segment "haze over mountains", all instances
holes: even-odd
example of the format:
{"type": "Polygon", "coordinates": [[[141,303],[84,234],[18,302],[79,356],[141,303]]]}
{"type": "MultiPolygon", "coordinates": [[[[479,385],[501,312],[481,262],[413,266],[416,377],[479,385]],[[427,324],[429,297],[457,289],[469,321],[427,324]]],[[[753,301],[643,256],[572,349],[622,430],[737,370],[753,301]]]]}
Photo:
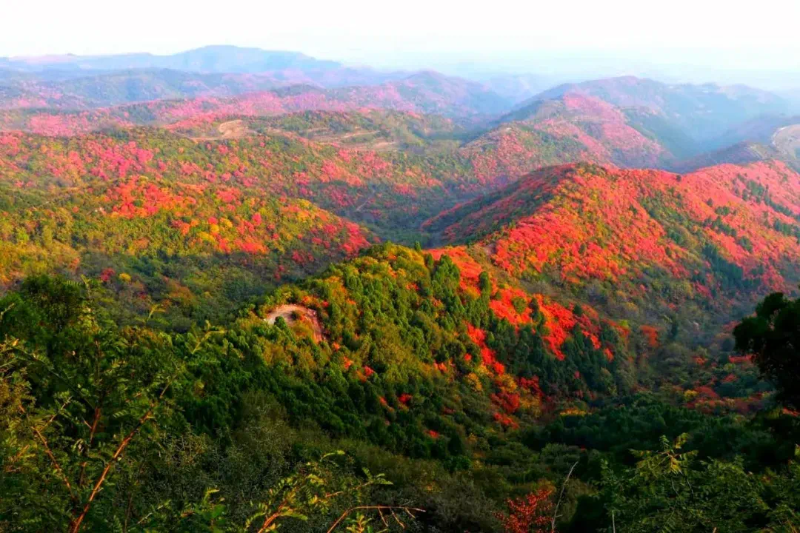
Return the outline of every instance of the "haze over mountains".
{"type": "Polygon", "coordinates": [[[112,125],[163,124],[197,115],[268,115],[313,109],[341,111],[374,108],[437,114],[465,121],[474,137],[487,134],[497,138],[500,133],[491,133],[492,126],[503,122],[525,130],[518,135],[528,138],[533,130],[557,136],[569,130],[572,137],[584,135],[588,143],[579,148],[596,160],[629,166],[686,166],[676,162],[747,141],[769,144],[777,127],[793,124],[790,102],[775,94],[743,86],[678,85],[631,77],[567,84],[540,92],[529,76],[497,77],[479,83],[428,72],[385,72],[328,61],[320,61],[301,54],[224,46],[212,46],[173,55],[135,54],[97,57],[55,56],[36,58],[7,58],[0,61],[6,68],[0,72],[0,105],[3,128],[24,129],[47,134],[46,123],[60,133],[83,132],[112,125]],[[141,105],[128,110],[120,108],[126,104],[158,101],[141,117],[141,105]],[[48,108],[49,112],[31,112],[36,108],[48,108]],[[292,86],[291,92],[275,91],[292,86]]]}
{"type": "MultiPolygon", "coordinates": [[[[340,524],[362,533],[381,522],[387,531],[654,531],[663,524],[677,531],[787,531],[798,525],[800,474],[794,459],[800,431],[799,414],[750,353],[739,353],[733,327],[774,290],[795,297],[800,279],[800,118],[789,98],[748,85],[668,83],[634,75],[549,83],[549,74],[474,73],[467,79],[430,70],[384,71],[280,51],[213,45],[173,55],[52,56],[0,59],[0,358],[0,443],[5,471],[0,480],[0,531],[82,530],[223,531],[332,531],[340,524]]],[[[777,303],[769,298],[756,308],[761,315],[777,303]]]]}
{"type": "Polygon", "coordinates": [[[68,55],[33,57],[2,58],[2,63],[14,69],[32,72],[52,70],[71,71],[149,69],[170,69],[194,72],[239,73],[258,73],[270,71],[290,69],[307,70],[321,70],[341,68],[342,63],[318,60],[297,52],[267,51],[254,48],[243,48],[232,46],[209,46],[171,55],[156,55],[147,53],[103,56],[83,56],[68,55]]]}

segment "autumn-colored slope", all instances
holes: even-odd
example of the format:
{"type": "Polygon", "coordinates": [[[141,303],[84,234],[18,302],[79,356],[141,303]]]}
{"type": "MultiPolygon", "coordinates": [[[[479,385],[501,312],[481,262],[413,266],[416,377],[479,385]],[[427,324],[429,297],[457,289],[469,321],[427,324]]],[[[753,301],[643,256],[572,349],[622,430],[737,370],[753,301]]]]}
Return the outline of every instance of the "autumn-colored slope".
{"type": "MultiPolygon", "coordinates": [[[[680,161],[707,151],[721,148],[750,138],[733,136],[731,140],[724,136],[744,122],[768,116],[784,109],[786,103],[772,94],[745,87],[725,87],[689,85],[669,85],[650,80],[628,77],[591,81],[580,84],[560,86],[536,96],[494,122],[493,126],[462,147],[459,152],[470,161],[475,173],[481,180],[505,184],[539,167],[584,161],[630,168],[670,168],[680,161]]],[[[730,162],[741,163],[749,160],[733,157],[730,162]]]]}
{"type": "Polygon", "coordinates": [[[744,166],[722,165],[683,176],[655,170],[623,170],[583,164],[542,169],[501,191],[456,208],[426,223],[432,231],[440,230],[447,242],[473,241],[490,252],[492,263],[513,275],[534,280],[548,280],[608,302],[612,289],[619,300],[669,309],[690,300],[720,309],[732,302],[748,305],[756,295],[773,290],[791,290],[800,279],[797,265],[800,260],[800,176],[780,162],[744,166]]]}
{"type": "Polygon", "coordinates": [[[466,132],[466,128],[454,121],[438,115],[428,115],[405,112],[381,110],[365,110],[345,112],[311,110],[270,117],[220,117],[212,121],[200,123],[190,120],[173,124],[167,127],[170,131],[200,140],[274,133],[295,135],[320,143],[332,144],[350,149],[372,150],[376,151],[401,150],[423,154],[435,154],[455,151],[460,139],[466,132]],[[238,134],[234,134],[232,126],[238,124],[238,134]]]}
{"type": "MultiPolygon", "coordinates": [[[[741,124],[785,111],[786,103],[775,95],[746,87],[720,87],[713,85],[673,85],[632,77],[620,77],[559,86],[534,96],[503,117],[501,127],[495,135],[515,136],[514,129],[550,135],[550,143],[564,146],[556,151],[557,158],[550,158],[550,164],[584,161],[628,167],[646,167],[669,168],[679,161],[746,140],[758,140],[733,133],[741,124]]],[[[519,167],[528,162],[537,162],[530,152],[517,148],[510,159],[519,167]]]]}
{"type": "Polygon", "coordinates": [[[591,157],[585,145],[573,137],[554,135],[549,132],[530,127],[521,123],[511,123],[492,130],[469,142],[459,149],[459,154],[468,161],[476,177],[483,182],[499,185],[507,184],[536,168],[583,160],[591,157]]]}
{"type": "MultiPolygon", "coordinates": [[[[419,222],[479,192],[484,185],[470,175],[468,162],[451,155],[431,157],[393,151],[382,152],[341,146],[333,142],[318,143],[272,129],[267,123],[268,135],[256,132],[243,138],[198,141],[161,129],[137,129],[64,138],[45,137],[20,133],[0,134],[0,197],[3,207],[2,242],[5,249],[0,279],[5,286],[35,272],[63,271],[72,274],[96,274],[109,268],[118,273],[139,268],[149,295],[158,279],[180,280],[204,270],[216,281],[193,282],[192,294],[220,294],[219,283],[242,283],[262,292],[265,284],[317,271],[327,264],[348,257],[376,239],[356,223],[368,224],[380,238],[416,240],[419,222]],[[217,288],[211,291],[195,290],[207,282],[217,288]],[[143,258],[158,258],[156,264],[142,264],[143,258]]],[[[325,122],[332,128],[381,124],[387,136],[406,131],[406,115],[345,116],[325,114],[299,118],[301,129],[325,122]]],[[[421,119],[416,122],[422,129],[429,121],[421,119]]]]}
{"type": "Polygon", "coordinates": [[[219,141],[211,140],[199,142],[161,130],[140,129],[106,135],[100,134],[59,139],[19,134],[0,134],[0,180],[25,188],[41,189],[56,192],[65,188],[84,186],[93,182],[143,175],[153,179],[163,179],[191,183],[221,183],[244,190],[258,190],[272,195],[308,199],[323,208],[354,219],[377,224],[388,230],[416,228],[419,221],[439,211],[443,207],[478,191],[480,186],[470,175],[463,162],[449,158],[429,158],[394,152],[379,153],[310,142],[295,135],[274,134],[219,141]]]}
{"type": "MultiPolygon", "coordinates": [[[[530,293],[524,290],[511,278],[503,278],[502,274],[490,265],[483,264],[470,254],[475,252],[462,246],[456,246],[430,250],[431,255],[437,260],[444,256],[449,257],[460,270],[460,287],[468,294],[478,297],[481,293],[480,275],[485,273],[490,281],[489,296],[489,307],[498,318],[506,320],[515,327],[531,327],[542,336],[549,351],[559,360],[566,358],[561,346],[574,331],[579,330],[597,351],[601,349],[610,362],[614,357],[613,351],[609,345],[604,346],[600,339],[600,331],[603,325],[617,330],[621,335],[627,335],[626,331],[611,322],[601,320],[597,312],[590,307],[584,307],[577,311],[573,304],[540,294],[530,293]]],[[[495,353],[487,349],[484,343],[483,360],[491,366],[495,360],[495,353]]],[[[480,332],[474,328],[469,331],[476,343],[485,340],[480,332]]]]}
{"type": "MultiPolygon", "coordinates": [[[[732,356],[731,326],[724,323],[731,317],[730,309],[712,308],[702,294],[697,301],[685,301],[677,307],[670,301],[669,292],[673,287],[665,279],[650,287],[644,301],[631,293],[629,284],[621,283],[610,286],[617,290],[604,300],[602,296],[603,285],[592,284],[590,291],[581,291],[569,286],[550,284],[541,279],[533,283],[517,278],[491,262],[491,257],[484,246],[450,246],[429,251],[435,259],[449,258],[460,270],[460,288],[464,294],[487,302],[492,313],[512,330],[523,336],[528,331],[541,338],[543,348],[554,357],[556,366],[586,360],[575,351],[576,342],[591,353],[595,363],[610,364],[630,380],[637,374],[643,386],[664,390],[679,397],[690,407],[709,412],[725,413],[735,411],[744,414],[754,412],[763,407],[767,387],[755,378],[755,369],[747,358],[732,356]]],[[[493,343],[497,333],[490,335],[479,325],[467,324],[467,334],[479,348],[480,360],[490,371],[501,376],[511,368],[526,368],[526,354],[502,348],[493,343]]],[[[520,385],[542,391],[553,390],[551,377],[533,370],[533,378],[528,375],[519,380],[520,385]]],[[[570,382],[592,384],[607,383],[608,374],[591,372],[584,368],[571,374],[570,382]]],[[[741,301],[748,296],[737,295],[732,301],[741,301]]],[[[576,391],[575,395],[583,399],[584,392],[576,391]]],[[[503,417],[499,421],[514,422],[503,417]]]]}
{"type": "Polygon", "coordinates": [[[627,167],[662,167],[673,159],[670,148],[655,137],[646,135],[629,124],[626,114],[620,109],[598,98],[570,93],[556,100],[538,101],[505,116],[499,125],[466,144],[458,152],[469,160],[477,177],[498,184],[508,183],[536,168],[583,161],[627,167]]]}
{"type": "Polygon", "coordinates": [[[43,98],[0,111],[0,130],[23,130],[44,135],[72,135],[86,133],[107,127],[130,127],[134,125],[163,125],[191,121],[199,125],[228,115],[251,116],[272,116],[308,110],[337,111],[350,111],[362,109],[381,109],[438,114],[471,122],[507,111],[508,102],[479,84],[458,78],[452,78],[433,73],[423,72],[400,80],[390,81],[383,84],[325,89],[309,85],[296,85],[265,91],[252,92],[229,97],[217,96],[213,93],[195,98],[150,101],[95,109],[72,109],[61,106],[52,107],[52,97],[43,98]],[[41,105],[51,106],[43,109],[35,107],[41,105]]]}
{"type": "Polygon", "coordinates": [[[200,318],[230,311],[241,305],[241,299],[260,294],[285,279],[297,279],[319,271],[333,261],[350,258],[376,240],[369,232],[306,201],[272,197],[254,190],[247,191],[220,183],[186,183],[142,176],[128,176],[68,189],[54,195],[19,186],[0,185],[4,208],[0,212],[0,286],[8,287],[30,275],[40,273],[61,273],[73,278],[83,275],[99,279],[130,300],[130,309],[145,312],[154,302],[178,315],[200,318]]]}
{"type": "Polygon", "coordinates": [[[0,279],[5,287],[32,273],[58,271],[67,273],[97,275],[109,269],[108,279],[118,280],[121,272],[132,276],[131,294],[142,294],[141,306],[166,299],[175,283],[195,301],[205,295],[220,302],[187,305],[188,314],[232,308],[242,303],[238,295],[259,294],[282,279],[295,279],[350,256],[377,239],[353,221],[368,222],[384,236],[414,229],[419,221],[465,193],[457,172],[432,166],[423,159],[317,144],[290,135],[257,135],[243,139],[199,142],[161,130],[144,129],[66,138],[40,137],[21,133],[0,135],[0,198],[2,213],[0,279]]]}
{"type": "MultiPolygon", "coordinates": [[[[539,415],[545,407],[555,408],[553,401],[583,399],[616,390],[614,374],[628,367],[627,339],[616,328],[590,311],[580,316],[546,298],[525,296],[498,287],[491,279],[492,290],[484,292],[478,288],[477,276],[454,250],[435,250],[430,254],[390,244],[372,248],[359,258],[333,267],[321,275],[295,286],[282,287],[257,313],[264,318],[284,304],[298,304],[316,311],[334,353],[318,360],[342,367],[340,371],[366,382],[390,381],[398,386],[396,397],[380,398],[376,413],[391,419],[394,412],[414,411],[431,405],[429,398],[417,397],[423,390],[410,390],[401,384],[413,375],[420,380],[432,380],[437,388],[457,385],[462,393],[451,397],[452,391],[435,399],[446,417],[466,408],[495,429],[518,427],[520,422],[539,415]],[[526,318],[508,324],[503,301],[513,298],[526,318]]],[[[278,363],[284,355],[278,351],[267,356],[270,363],[278,363]]],[[[431,427],[435,439],[440,427],[431,427]]],[[[294,363],[316,365],[316,361],[294,363]]]]}
{"type": "Polygon", "coordinates": [[[563,144],[571,144],[577,148],[572,154],[567,153],[567,158],[562,157],[560,163],[587,160],[603,164],[613,164],[630,167],[657,166],[672,156],[656,139],[647,136],[627,123],[628,119],[621,109],[597,97],[569,92],[553,100],[538,100],[503,117],[503,123],[510,123],[548,136],[563,144]]]}
{"type": "Polygon", "coordinates": [[[475,181],[486,190],[509,183],[537,168],[572,162],[587,161],[625,166],[660,165],[670,159],[669,154],[656,143],[624,124],[624,114],[601,101],[580,102],[576,99],[568,99],[574,110],[566,113],[563,103],[549,103],[548,111],[525,120],[506,123],[481,133],[475,133],[456,121],[435,115],[379,110],[343,111],[306,111],[265,118],[214,117],[201,121],[190,119],[169,125],[168,129],[194,138],[218,138],[222,135],[220,127],[234,119],[241,120],[250,133],[289,132],[319,142],[358,149],[403,151],[428,156],[432,165],[450,166],[457,161],[464,182],[475,181]],[[589,111],[576,111],[581,103],[588,104],[589,111]]]}
{"type": "Polygon", "coordinates": [[[223,129],[235,119],[241,121],[246,135],[261,133],[289,133],[318,142],[358,150],[396,151],[425,156],[430,165],[445,168],[456,168],[462,183],[476,183],[479,190],[484,191],[506,184],[536,168],[585,159],[607,161],[607,157],[589,153],[584,144],[569,136],[556,136],[521,123],[511,123],[476,136],[458,122],[441,116],[393,111],[364,109],[360,111],[308,111],[263,118],[246,118],[224,117],[202,122],[191,120],[178,122],[167,127],[171,131],[194,138],[224,138],[223,129]]]}

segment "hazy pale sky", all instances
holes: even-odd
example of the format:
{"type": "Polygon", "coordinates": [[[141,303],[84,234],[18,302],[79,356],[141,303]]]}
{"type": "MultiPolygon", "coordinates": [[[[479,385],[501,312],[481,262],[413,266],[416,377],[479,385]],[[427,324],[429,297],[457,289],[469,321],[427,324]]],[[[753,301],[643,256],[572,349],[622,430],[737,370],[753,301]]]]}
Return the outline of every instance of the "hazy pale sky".
{"type": "Polygon", "coordinates": [[[616,57],[632,61],[711,66],[718,68],[800,70],[800,0],[654,0],[548,0],[495,0],[476,2],[453,0],[408,0],[396,1],[356,0],[256,1],[146,0],[119,2],[108,0],[0,0],[0,56],[34,55],[63,53],[92,54],[135,52],[171,53],[209,44],[229,44],[305,52],[316,57],[385,66],[425,66],[418,63],[456,63],[471,60],[493,64],[524,65],[527,58],[549,58],[556,61],[574,58],[616,57]]]}

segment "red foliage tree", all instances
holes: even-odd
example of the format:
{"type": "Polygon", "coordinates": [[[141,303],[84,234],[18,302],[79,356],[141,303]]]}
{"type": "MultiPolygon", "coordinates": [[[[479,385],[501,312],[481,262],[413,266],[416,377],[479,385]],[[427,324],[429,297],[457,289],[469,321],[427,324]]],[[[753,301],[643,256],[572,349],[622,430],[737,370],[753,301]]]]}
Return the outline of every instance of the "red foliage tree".
{"type": "Polygon", "coordinates": [[[550,498],[553,490],[542,488],[523,497],[508,500],[507,505],[509,510],[508,514],[502,513],[497,516],[503,526],[503,530],[507,533],[535,533],[551,531],[551,519],[554,506],[550,498]]]}

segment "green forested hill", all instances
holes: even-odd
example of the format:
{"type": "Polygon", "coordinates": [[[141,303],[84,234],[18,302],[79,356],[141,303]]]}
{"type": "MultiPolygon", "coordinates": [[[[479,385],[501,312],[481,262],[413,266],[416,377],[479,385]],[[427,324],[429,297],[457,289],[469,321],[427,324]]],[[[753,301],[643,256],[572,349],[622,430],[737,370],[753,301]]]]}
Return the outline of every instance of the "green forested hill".
{"type": "MultiPolygon", "coordinates": [[[[797,470],[789,465],[798,424],[792,416],[770,413],[751,419],[732,416],[708,416],[642,392],[642,364],[633,365],[631,340],[614,325],[572,305],[574,325],[554,352],[549,338],[568,317],[553,302],[527,304],[535,325],[518,327],[497,316],[504,290],[483,273],[474,287],[447,255],[440,257],[386,244],[297,285],[286,285],[230,322],[192,327],[187,333],[163,333],[145,324],[119,329],[110,321],[102,301],[113,296],[99,283],[80,284],[34,277],[2,300],[2,425],[3,470],[0,522],[8,530],[115,529],[256,531],[267,522],[292,531],[324,531],[349,508],[382,504],[398,512],[421,508],[401,519],[408,528],[431,531],[496,531],[553,508],[544,503],[572,471],[561,505],[559,530],[595,530],[610,522],[643,528],[652,518],[691,520],[701,528],[712,523],[782,525],[797,499],[797,470]],[[682,481],[677,497],[667,490],[678,478],[682,481]],[[643,456],[629,450],[653,450],[643,456]]],[[[362,519],[380,523],[380,514],[367,508],[362,519]]]]}

